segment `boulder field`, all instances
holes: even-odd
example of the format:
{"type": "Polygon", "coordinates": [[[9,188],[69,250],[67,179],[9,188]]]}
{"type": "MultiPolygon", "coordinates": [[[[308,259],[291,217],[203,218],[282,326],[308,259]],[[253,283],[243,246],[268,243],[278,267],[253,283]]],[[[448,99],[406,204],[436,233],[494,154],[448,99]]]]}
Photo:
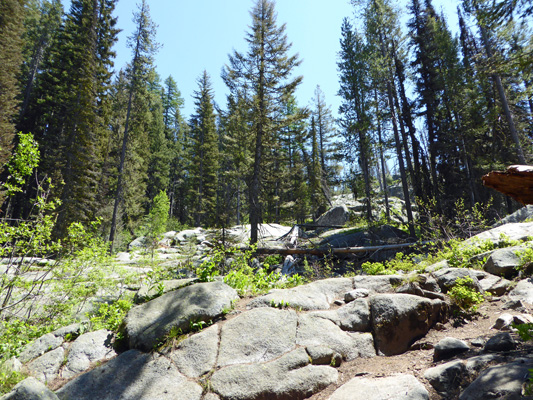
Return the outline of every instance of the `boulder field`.
{"type": "MultiPolygon", "coordinates": [[[[10,360],[13,367],[31,375],[0,400],[101,400],[140,399],[226,400],[307,399],[318,400],[453,399],[468,400],[529,398],[529,370],[533,368],[532,347],[517,336],[515,326],[533,322],[533,278],[516,278],[514,268],[519,261],[515,256],[498,250],[489,254],[483,270],[449,268],[444,261],[416,277],[401,275],[339,277],[321,280],[288,289],[276,289],[255,298],[240,298],[235,290],[221,281],[199,283],[194,277],[165,283],[166,293],[147,293],[146,288],[139,291],[137,298],[140,303],[130,310],[124,321],[120,346],[115,346],[116,334],[105,330],[83,333],[78,323],[43,336],[26,347],[17,359],[10,360]],[[489,293],[477,316],[470,320],[454,318],[447,293],[459,277],[471,276],[477,291],[489,293]]],[[[525,224],[511,226],[521,235],[525,224]]]]}
{"type": "MultiPolygon", "coordinates": [[[[385,361],[395,355],[423,351],[416,344],[434,328],[441,329],[449,317],[449,304],[442,293],[447,287],[447,280],[441,277],[454,273],[454,269],[444,267],[437,276],[428,275],[426,281],[436,280],[437,284],[429,293],[440,294],[444,299],[401,293],[402,276],[360,276],[349,278],[332,278],[289,289],[275,290],[257,298],[238,300],[237,292],[222,282],[191,283],[133,308],[126,317],[125,328],[128,350],[118,353],[112,346],[113,332],[99,331],[82,334],[70,343],[64,337],[80,327],[73,326],[45,335],[24,350],[18,360],[32,375],[1,399],[188,399],[319,399],[411,399],[450,398],[469,399],[508,398],[512,395],[520,396],[533,361],[525,352],[517,352],[517,337],[508,332],[511,323],[533,321],[525,312],[529,305],[526,287],[533,287],[529,280],[522,281],[511,292],[492,303],[517,303],[520,312],[514,314],[512,309],[493,322],[497,328],[469,341],[448,337],[426,346],[433,347],[433,366],[417,374],[389,372],[386,377],[363,373],[349,379],[342,367],[356,360],[360,364],[375,359],[385,361]],[[188,332],[193,322],[206,321],[206,328],[198,332],[188,332]],[[177,340],[168,339],[174,327],[179,327],[181,335],[177,340]],[[58,385],[65,384],[54,392],[44,384],[58,385]],[[327,397],[321,397],[321,392],[327,388],[327,397]]],[[[480,271],[460,270],[475,275],[480,271]]]]}

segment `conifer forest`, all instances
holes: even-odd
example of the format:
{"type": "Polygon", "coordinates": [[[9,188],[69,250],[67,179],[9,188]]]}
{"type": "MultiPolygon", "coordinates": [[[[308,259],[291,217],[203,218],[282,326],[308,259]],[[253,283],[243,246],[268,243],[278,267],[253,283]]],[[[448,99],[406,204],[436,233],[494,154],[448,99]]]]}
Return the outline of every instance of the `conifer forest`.
{"type": "Polygon", "coordinates": [[[127,33],[131,57],[128,65],[114,65],[117,34],[116,0],[72,0],[68,11],[59,0],[0,0],[0,218],[4,224],[21,224],[37,212],[50,214],[54,238],[67,237],[69,225],[99,221],[98,232],[116,252],[135,237],[162,196],[168,199],[168,231],[183,226],[222,227],[251,223],[251,242],[258,241],[258,223],[300,224],[313,221],[330,207],[332,196],[343,193],[365,201],[367,223],[390,217],[373,213],[376,201],[387,197],[389,186],[401,187],[409,221],[402,227],[414,237],[430,215],[454,220],[458,207],[486,210],[487,215],[504,215],[519,205],[483,186],[481,177],[490,171],[505,169],[509,164],[530,164],[533,154],[533,38],[531,31],[533,8],[529,0],[463,0],[458,9],[459,33],[452,33],[445,16],[438,12],[430,0],[406,0],[399,5],[391,0],[351,0],[354,12],[338,28],[338,95],[342,100],[336,119],[318,82],[312,99],[296,98],[296,90],[305,78],[306,67],[277,17],[275,0],[250,0],[249,26],[243,26],[246,46],[230,52],[220,72],[226,87],[225,104],[215,104],[211,74],[199,70],[192,115],[184,115],[179,76],[160,77],[155,63],[157,22],[150,15],[149,0],[140,0],[134,14],[135,31],[127,33]],[[406,29],[400,23],[400,11],[408,20],[406,29]]]}

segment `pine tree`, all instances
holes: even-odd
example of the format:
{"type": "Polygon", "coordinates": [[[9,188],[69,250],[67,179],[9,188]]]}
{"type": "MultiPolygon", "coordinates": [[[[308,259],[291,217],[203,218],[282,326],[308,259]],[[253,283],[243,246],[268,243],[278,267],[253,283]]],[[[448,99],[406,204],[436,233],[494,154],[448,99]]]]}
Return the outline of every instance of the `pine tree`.
{"type": "Polygon", "coordinates": [[[112,17],[114,0],[76,0],[71,3],[70,11],[59,30],[56,42],[42,66],[43,71],[39,76],[35,93],[28,106],[28,117],[22,125],[34,133],[40,145],[43,160],[40,167],[40,176],[52,176],[56,183],[63,182],[56,194],[62,201],[55,231],[56,235],[62,236],[72,221],[91,221],[99,207],[97,202],[98,180],[103,159],[102,149],[107,141],[107,119],[108,91],[110,86],[114,54],[111,49],[118,32],[115,28],[116,19],[112,17]]]}
{"type": "Polygon", "coordinates": [[[159,82],[159,78],[154,69],[149,76],[149,84],[148,97],[150,113],[150,120],[147,124],[150,147],[150,153],[148,171],[148,178],[147,195],[150,202],[162,191],[166,191],[169,185],[170,177],[170,163],[171,159],[170,148],[172,141],[167,136],[167,129],[165,123],[165,118],[163,100],[161,95],[162,89],[159,82]]]}
{"type": "Polygon", "coordinates": [[[367,41],[374,61],[373,86],[377,88],[383,88],[388,108],[388,113],[392,127],[397,159],[402,183],[410,234],[415,237],[414,223],[406,171],[405,160],[409,166],[409,170],[412,172],[410,153],[403,127],[397,117],[398,102],[394,85],[394,63],[396,56],[396,50],[393,39],[399,35],[398,21],[395,13],[386,0],[371,0],[366,7],[365,20],[367,41]],[[403,143],[400,138],[400,124],[401,126],[403,143]]]}
{"type": "Polygon", "coordinates": [[[56,39],[59,28],[61,24],[61,18],[63,14],[63,8],[60,0],[44,1],[33,0],[28,5],[28,12],[25,20],[24,45],[24,59],[21,76],[19,80],[23,92],[19,124],[23,121],[39,75],[42,71],[42,66],[43,62],[49,55],[49,48],[56,39]]]}
{"type": "Polygon", "coordinates": [[[129,46],[133,51],[133,60],[127,71],[128,89],[128,99],[122,137],[122,146],[118,165],[117,178],[109,240],[111,244],[111,253],[113,250],[119,212],[119,207],[123,201],[125,213],[122,218],[129,230],[133,230],[136,220],[144,213],[146,198],[145,199],[148,155],[145,149],[148,145],[147,124],[150,116],[148,99],[149,95],[148,84],[150,75],[153,71],[153,58],[158,46],[155,40],[155,26],[150,17],[148,4],[142,0],[137,13],[133,14],[136,30],[129,38],[129,46]]]}
{"type": "Polygon", "coordinates": [[[227,227],[230,223],[241,224],[247,211],[246,192],[247,177],[251,175],[253,163],[253,141],[252,128],[250,123],[251,117],[248,100],[245,92],[227,96],[227,111],[222,113],[220,125],[222,145],[220,155],[221,172],[219,182],[219,186],[223,193],[219,198],[225,206],[224,215],[222,220],[227,227]]]}
{"type": "Polygon", "coordinates": [[[302,78],[291,78],[292,71],[300,64],[297,57],[288,55],[291,46],[287,41],[284,25],[277,27],[274,6],[274,2],[270,0],[257,0],[251,13],[252,19],[250,31],[245,38],[250,48],[246,54],[235,51],[230,57],[229,62],[223,73],[223,78],[234,96],[238,96],[239,91],[248,91],[249,107],[252,111],[250,121],[255,142],[253,151],[254,157],[253,169],[248,182],[250,225],[251,223],[251,242],[255,243],[258,239],[258,225],[262,222],[263,206],[261,199],[261,193],[264,180],[262,173],[265,160],[264,156],[265,144],[274,142],[273,138],[287,122],[279,115],[283,105],[294,92],[302,78]]]}
{"type": "Polygon", "coordinates": [[[335,169],[333,165],[330,165],[334,159],[334,155],[331,146],[331,140],[335,133],[331,110],[327,105],[325,101],[325,96],[318,84],[314,93],[312,114],[315,118],[317,130],[321,169],[323,172],[323,183],[322,185],[329,199],[330,186],[334,181],[335,169]]]}
{"type": "Polygon", "coordinates": [[[218,138],[213,100],[213,94],[211,82],[208,74],[205,70],[198,82],[198,91],[194,92],[195,108],[195,113],[191,118],[191,141],[189,153],[190,161],[190,187],[189,200],[190,208],[194,215],[194,223],[198,226],[206,225],[213,226],[216,222],[218,177],[219,163],[218,138]]]}
{"type": "Polygon", "coordinates": [[[186,165],[185,154],[186,140],[189,136],[189,128],[182,115],[181,111],[184,105],[184,101],[174,79],[170,75],[164,82],[163,90],[161,95],[163,104],[163,117],[165,129],[165,135],[167,139],[170,156],[170,165],[169,186],[167,190],[170,202],[170,217],[175,216],[183,223],[185,223],[185,203],[186,195],[184,174],[186,165]]]}
{"type": "Polygon", "coordinates": [[[2,67],[0,69],[0,173],[5,163],[9,160],[15,134],[15,129],[14,118],[16,114],[18,104],[16,100],[18,94],[17,81],[17,77],[20,72],[22,57],[22,38],[24,15],[24,0],[4,0],[0,2],[0,64],[2,67]]]}
{"type": "Polygon", "coordinates": [[[340,75],[340,88],[338,93],[342,99],[342,103],[339,109],[341,115],[340,122],[341,132],[346,140],[347,158],[350,162],[351,153],[355,150],[358,155],[358,164],[363,177],[366,206],[366,214],[368,221],[372,221],[372,209],[371,200],[372,196],[370,167],[371,163],[371,142],[370,133],[371,121],[370,116],[371,92],[369,88],[369,66],[368,49],[361,36],[355,32],[349,20],[345,17],[341,29],[341,50],[339,54],[338,67],[340,75]]]}

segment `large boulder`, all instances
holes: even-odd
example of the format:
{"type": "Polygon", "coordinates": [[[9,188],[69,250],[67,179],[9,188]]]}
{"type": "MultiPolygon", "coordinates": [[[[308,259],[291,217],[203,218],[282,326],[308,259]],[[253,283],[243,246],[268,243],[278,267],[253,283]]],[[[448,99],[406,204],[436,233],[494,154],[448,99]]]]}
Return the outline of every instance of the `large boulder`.
{"type": "Polygon", "coordinates": [[[507,278],[511,278],[519,274],[516,267],[520,264],[520,258],[517,253],[525,248],[518,246],[514,246],[512,247],[498,249],[491,253],[484,265],[483,269],[487,272],[494,275],[507,278]]]}
{"type": "Polygon", "coordinates": [[[217,371],[211,376],[211,386],[213,391],[223,399],[241,400],[256,399],[283,400],[296,400],[306,398],[337,381],[338,373],[336,369],[329,366],[316,366],[310,364],[310,357],[304,348],[298,348],[273,361],[257,364],[245,364],[228,366],[217,371]]]}
{"type": "Polygon", "coordinates": [[[150,350],[173,329],[180,329],[184,333],[189,331],[191,322],[208,321],[220,316],[231,307],[233,301],[239,298],[235,290],[222,282],[212,282],[208,283],[200,283],[167,293],[149,302],[133,308],[129,311],[125,319],[125,328],[130,348],[135,348],[146,351],[150,350]]]}
{"type": "Polygon", "coordinates": [[[355,377],[347,383],[342,386],[333,393],[329,400],[420,400],[429,400],[429,394],[422,383],[412,375],[406,374],[400,374],[387,377],[372,378],[360,377],[355,377]]]}
{"type": "Polygon", "coordinates": [[[20,354],[19,359],[22,363],[26,363],[44,354],[49,351],[57,349],[63,342],[63,338],[55,335],[51,333],[49,333],[42,336],[33,342],[27,345],[20,354]]]}
{"type": "Polygon", "coordinates": [[[476,291],[481,292],[483,291],[481,284],[479,283],[478,276],[484,276],[484,272],[465,268],[442,268],[432,272],[432,274],[443,292],[445,293],[455,285],[457,279],[463,279],[467,277],[472,278],[473,282],[473,286],[476,291]]]}
{"type": "Polygon", "coordinates": [[[11,392],[1,397],[0,396],[0,400],[59,400],[55,393],[48,389],[43,383],[32,377],[29,377],[16,385],[11,392]]]}
{"type": "Polygon", "coordinates": [[[163,280],[158,282],[157,285],[153,284],[150,285],[146,284],[141,285],[135,296],[134,301],[137,303],[142,303],[161,295],[167,293],[171,291],[176,290],[189,285],[197,281],[194,277],[189,279],[181,279],[163,280]]]}
{"type": "Polygon", "coordinates": [[[460,385],[466,376],[466,365],[460,360],[452,361],[429,369],[424,373],[424,377],[428,380],[435,390],[446,398],[451,398],[457,395],[460,385]]]}
{"type": "Polygon", "coordinates": [[[100,330],[81,335],[73,342],[69,350],[66,365],[62,372],[62,378],[70,378],[89,369],[92,363],[105,361],[110,359],[117,355],[112,346],[113,332],[105,330],[100,330]]]}
{"type": "Polygon", "coordinates": [[[320,216],[317,220],[316,224],[326,227],[331,226],[343,226],[349,219],[349,211],[346,205],[340,205],[332,208],[320,216]]]}
{"type": "Polygon", "coordinates": [[[368,276],[354,276],[353,281],[354,289],[367,289],[371,294],[380,293],[387,293],[394,292],[394,288],[399,286],[404,280],[404,277],[397,275],[372,275],[368,276]]]}
{"type": "Polygon", "coordinates": [[[447,306],[442,300],[431,300],[417,296],[406,294],[381,294],[370,297],[370,303],[373,329],[376,347],[380,353],[386,356],[400,354],[408,350],[412,343],[425,335],[434,324],[445,317],[447,306]]]}
{"type": "Polygon", "coordinates": [[[180,342],[176,348],[169,348],[166,354],[175,364],[180,372],[191,378],[197,378],[212,370],[215,366],[219,345],[219,339],[220,331],[219,326],[216,324],[180,342]]]}
{"type": "Polygon", "coordinates": [[[528,278],[518,282],[514,289],[509,292],[509,297],[514,301],[520,301],[524,303],[533,304],[533,278],[528,278]]]}
{"type": "Polygon", "coordinates": [[[59,371],[65,359],[65,351],[63,347],[59,347],[46,353],[27,364],[26,367],[30,375],[42,382],[50,382],[59,376],[59,371]]]}
{"type": "Polygon", "coordinates": [[[55,393],[62,400],[74,399],[79,400],[129,400],[133,399],[140,400],[201,400],[203,390],[200,385],[190,381],[178,371],[177,367],[167,358],[156,353],[148,354],[133,350],[129,350],[105,364],[86,373],[72,380],[55,393]]]}
{"type": "Polygon", "coordinates": [[[361,332],[370,331],[370,308],[367,299],[359,298],[349,303],[334,310],[320,311],[311,312],[309,315],[313,315],[319,317],[330,320],[343,330],[348,331],[359,331],[361,332]]]}
{"type": "Polygon", "coordinates": [[[533,234],[533,222],[528,223],[509,223],[489,230],[481,233],[465,241],[466,245],[470,244],[475,245],[480,241],[489,240],[495,243],[499,243],[502,239],[502,235],[511,240],[517,240],[521,241],[525,240],[533,234]]]}
{"type": "Polygon", "coordinates": [[[523,359],[511,363],[494,366],[483,371],[463,392],[459,397],[459,400],[472,400],[501,399],[522,399],[522,389],[525,382],[528,381],[530,375],[529,371],[533,366],[533,361],[530,359],[523,359]]]}
{"type": "Polygon", "coordinates": [[[493,226],[496,227],[507,224],[512,223],[520,223],[524,221],[533,217],[533,205],[527,205],[521,208],[513,213],[507,216],[500,221],[494,224],[493,226]]]}

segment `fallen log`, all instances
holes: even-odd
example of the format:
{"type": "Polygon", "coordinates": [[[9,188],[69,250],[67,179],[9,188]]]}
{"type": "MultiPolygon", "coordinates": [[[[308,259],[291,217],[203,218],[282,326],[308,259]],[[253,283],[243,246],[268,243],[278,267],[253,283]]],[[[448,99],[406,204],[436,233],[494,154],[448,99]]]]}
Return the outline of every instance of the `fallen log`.
{"type": "Polygon", "coordinates": [[[510,165],[506,171],[493,171],[483,176],[482,179],[484,186],[492,188],[511,197],[524,205],[533,204],[533,166],[521,165],[510,165]]]}
{"type": "Polygon", "coordinates": [[[432,242],[427,241],[425,242],[403,243],[388,245],[355,247],[335,248],[312,248],[308,249],[304,248],[257,248],[256,252],[260,254],[279,254],[283,255],[306,254],[314,255],[337,254],[353,254],[379,251],[386,250],[393,250],[427,244],[432,242]]]}

